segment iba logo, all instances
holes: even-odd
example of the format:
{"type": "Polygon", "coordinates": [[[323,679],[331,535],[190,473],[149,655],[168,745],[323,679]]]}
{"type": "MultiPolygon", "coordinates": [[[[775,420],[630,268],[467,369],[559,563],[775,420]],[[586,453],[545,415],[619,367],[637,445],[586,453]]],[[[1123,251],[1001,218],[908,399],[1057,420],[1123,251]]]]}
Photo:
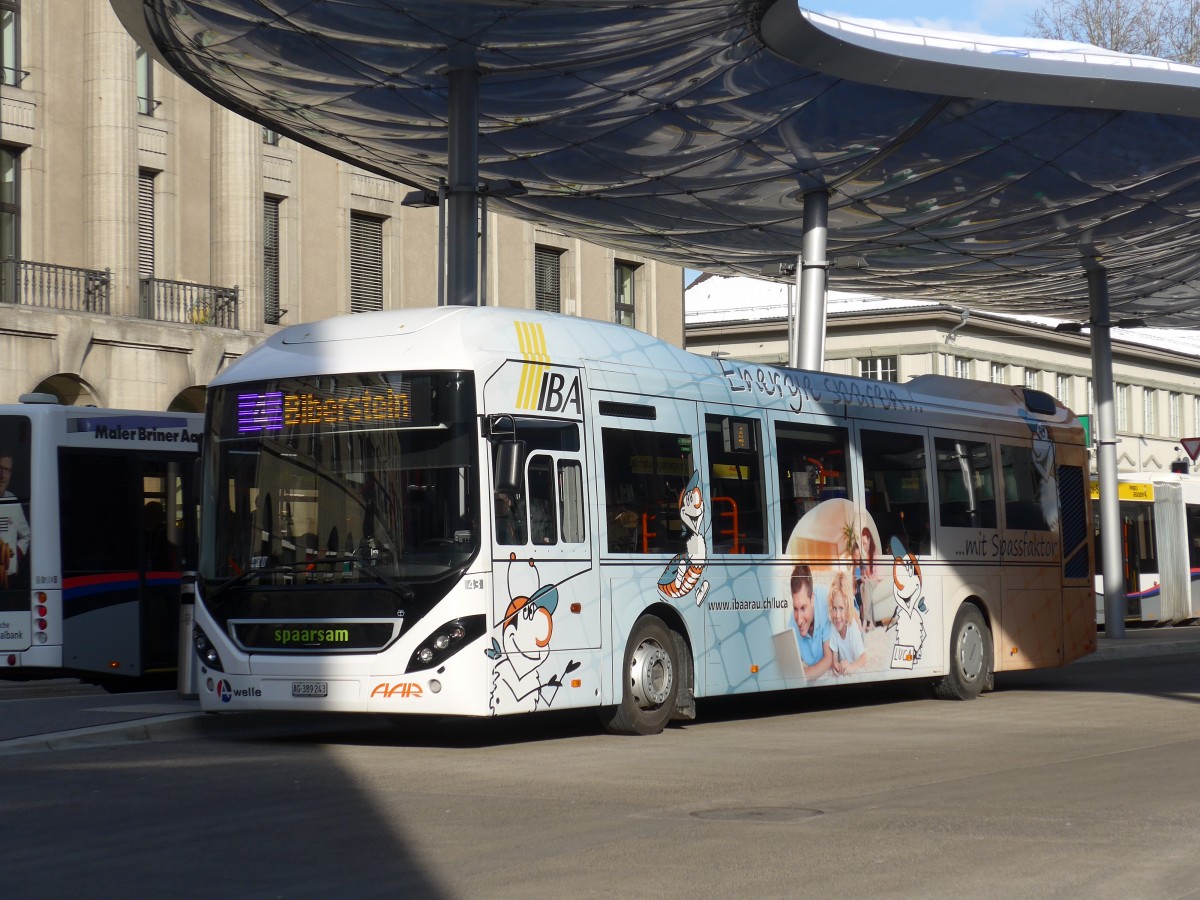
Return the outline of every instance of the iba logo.
{"type": "Polygon", "coordinates": [[[250,688],[237,688],[230,682],[222,679],[217,682],[216,691],[222,703],[230,703],[235,698],[240,698],[261,697],[262,693],[260,689],[256,687],[250,688]]]}
{"type": "Polygon", "coordinates": [[[519,321],[515,323],[519,349],[524,360],[515,402],[518,409],[535,409],[543,412],[562,413],[573,411],[576,416],[582,415],[581,385],[578,371],[568,367],[555,368],[551,362],[544,331],[541,324],[519,321]]]}
{"type": "Polygon", "coordinates": [[[371,692],[370,697],[392,698],[397,696],[401,698],[420,698],[423,694],[423,690],[419,684],[408,682],[394,684],[382,683],[375,686],[371,692]]]}

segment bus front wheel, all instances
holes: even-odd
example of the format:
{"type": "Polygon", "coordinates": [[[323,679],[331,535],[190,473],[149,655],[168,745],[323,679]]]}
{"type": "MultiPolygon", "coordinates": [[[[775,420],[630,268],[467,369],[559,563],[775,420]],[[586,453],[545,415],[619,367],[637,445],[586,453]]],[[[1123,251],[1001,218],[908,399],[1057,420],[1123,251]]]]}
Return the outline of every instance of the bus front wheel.
{"type": "Polygon", "coordinates": [[[614,734],[645,735],[660,733],[675,710],[682,670],[678,657],[677,644],[671,631],[661,619],[647,614],[635,623],[624,654],[622,694],[619,705],[600,709],[601,719],[606,729],[614,734]]]}
{"type": "Polygon", "coordinates": [[[984,690],[991,678],[992,666],[992,644],[990,632],[979,609],[970,603],[964,603],[957,613],[951,635],[950,656],[947,675],[942,678],[936,687],[937,696],[943,699],[967,700],[976,698],[984,690]]]}

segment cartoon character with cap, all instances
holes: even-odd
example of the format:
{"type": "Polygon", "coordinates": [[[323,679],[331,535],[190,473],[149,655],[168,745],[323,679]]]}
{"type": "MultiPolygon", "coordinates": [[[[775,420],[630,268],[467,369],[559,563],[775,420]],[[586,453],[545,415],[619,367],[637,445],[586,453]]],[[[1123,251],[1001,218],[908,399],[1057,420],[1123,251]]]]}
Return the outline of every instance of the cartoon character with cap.
{"type": "Polygon", "coordinates": [[[484,651],[494,662],[492,691],[489,703],[492,713],[535,711],[540,705],[551,706],[566,675],[581,665],[575,661],[568,661],[563,672],[543,681],[540,669],[549,657],[549,646],[553,632],[553,616],[557,608],[559,597],[557,584],[542,585],[533,559],[517,563],[516,553],[510,553],[508,579],[510,602],[500,623],[501,639],[492,638],[492,646],[484,651]]]}
{"type": "Polygon", "coordinates": [[[890,542],[890,548],[893,558],[893,591],[896,607],[887,623],[887,630],[895,630],[896,638],[891,664],[891,668],[913,669],[920,657],[926,633],[922,616],[928,611],[923,596],[923,582],[920,567],[915,555],[908,552],[899,537],[893,536],[890,542]]]}
{"type": "Polygon", "coordinates": [[[676,555],[664,570],[658,582],[659,593],[666,599],[677,600],[696,590],[696,606],[702,605],[709,588],[709,581],[701,580],[707,561],[707,546],[703,531],[705,515],[705,498],[699,486],[699,471],[694,471],[679,500],[679,513],[687,536],[684,553],[676,555]]]}
{"type": "Polygon", "coordinates": [[[1048,530],[1058,531],[1059,514],[1054,442],[1050,438],[1045,423],[1035,419],[1024,410],[1019,410],[1020,414],[1031,431],[1033,439],[1032,458],[1040,504],[1048,530]]]}

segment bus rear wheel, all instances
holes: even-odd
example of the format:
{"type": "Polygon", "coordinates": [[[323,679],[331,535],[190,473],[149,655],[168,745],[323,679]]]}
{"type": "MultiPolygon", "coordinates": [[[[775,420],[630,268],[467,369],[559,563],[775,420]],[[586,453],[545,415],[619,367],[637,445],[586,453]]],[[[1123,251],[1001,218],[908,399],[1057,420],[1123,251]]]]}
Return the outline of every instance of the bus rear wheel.
{"type": "Polygon", "coordinates": [[[682,671],[674,636],[663,620],[647,614],[637,621],[631,633],[624,656],[621,700],[617,706],[604,708],[600,711],[601,721],[610,733],[627,735],[646,735],[660,733],[675,710],[682,671]]]}
{"type": "Polygon", "coordinates": [[[967,700],[976,698],[988,686],[992,676],[992,642],[990,632],[979,609],[970,603],[964,603],[957,613],[951,635],[949,667],[947,674],[938,683],[935,689],[938,697],[944,699],[967,700]]]}

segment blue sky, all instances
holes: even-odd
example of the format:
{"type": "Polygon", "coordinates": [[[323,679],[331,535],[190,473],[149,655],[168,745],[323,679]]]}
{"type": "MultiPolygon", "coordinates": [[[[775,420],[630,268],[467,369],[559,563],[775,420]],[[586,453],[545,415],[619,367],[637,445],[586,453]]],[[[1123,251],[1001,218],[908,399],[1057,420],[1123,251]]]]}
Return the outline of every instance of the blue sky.
{"type": "Polygon", "coordinates": [[[1028,19],[1034,11],[1047,5],[1048,0],[800,0],[801,7],[832,16],[876,19],[895,24],[906,24],[920,27],[1012,37],[1024,35],[1029,27],[1028,19]]]}

